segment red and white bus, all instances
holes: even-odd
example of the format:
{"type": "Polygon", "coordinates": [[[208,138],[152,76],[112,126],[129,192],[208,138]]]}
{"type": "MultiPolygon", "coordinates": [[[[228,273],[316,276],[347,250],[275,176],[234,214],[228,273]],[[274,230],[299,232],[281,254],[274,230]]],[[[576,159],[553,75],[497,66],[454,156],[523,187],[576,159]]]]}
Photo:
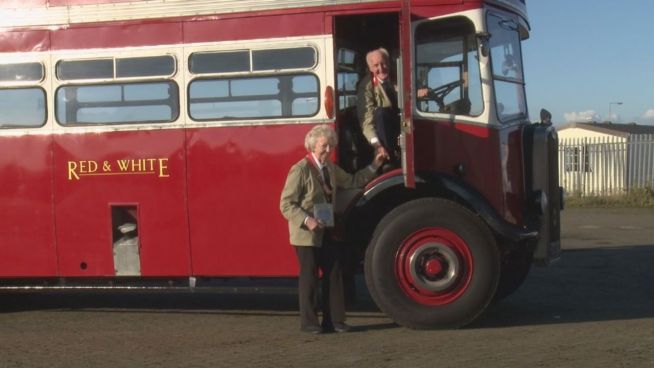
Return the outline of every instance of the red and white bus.
{"type": "Polygon", "coordinates": [[[524,0],[289,0],[276,2],[251,0],[3,0],[0,9],[0,289],[7,290],[102,287],[133,285],[179,285],[198,289],[211,279],[238,277],[269,278],[297,276],[297,264],[279,208],[280,193],[289,167],[305,154],[303,137],[314,124],[330,123],[339,132],[340,147],[336,160],[349,171],[369,163],[370,149],[362,139],[355,112],[357,80],[366,73],[365,51],[382,46],[389,50],[396,65],[402,111],[402,168],[382,175],[362,190],[344,193],[339,202],[343,241],[364,266],[367,285],[375,302],[399,324],[413,328],[461,327],[475,319],[494,300],[510,294],[523,282],[532,262],[547,264],[559,256],[560,191],[557,178],[556,131],[548,124],[529,124],[520,44],[530,32],[524,0]],[[428,99],[417,99],[414,92],[416,87],[431,89],[428,99]]]}

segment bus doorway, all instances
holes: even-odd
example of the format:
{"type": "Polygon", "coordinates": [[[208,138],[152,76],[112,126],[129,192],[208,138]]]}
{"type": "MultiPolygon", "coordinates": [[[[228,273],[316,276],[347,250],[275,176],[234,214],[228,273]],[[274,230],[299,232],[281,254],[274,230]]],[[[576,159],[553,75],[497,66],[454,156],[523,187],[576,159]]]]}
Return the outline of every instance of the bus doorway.
{"type": "Polygon", "coordinates": [[[369,73],[366,61],[366,55],[369,51],[382,47],[389,51],[391,61],[390,70],[392,82],[397,85],[397,62],[399,55],[399,13],[381,13],[371,14],[339,16],[335,18],[334,24],[336,68],[336,124],[339,135],[338,163],[349,172],[353,172],[366,166],[372,161],[373,155],[372,147],[363,135],[357,113],[357,91],[360,81],[369,73]]]}

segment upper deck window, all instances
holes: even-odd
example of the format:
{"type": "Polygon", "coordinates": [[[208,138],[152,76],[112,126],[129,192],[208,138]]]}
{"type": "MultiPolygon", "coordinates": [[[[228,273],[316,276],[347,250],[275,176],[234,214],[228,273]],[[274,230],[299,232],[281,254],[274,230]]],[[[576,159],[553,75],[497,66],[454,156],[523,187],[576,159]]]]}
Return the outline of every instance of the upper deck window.
{"type": "Polygon", "coordinates": [[[189,69],[192,74],[212,74],[279,70],[308,69],[314,67],[317,61],[317,53],[315,49],[311,47],[296,47],[294,48],[256,50],[246,50],[215,52],[199,52],[191,54],[189,61],[189,69]]]}
{"type": "Polygon", "coordinates": [[[149,77],[164,77],[173,75],[175,72],[175,60],[173,56],[169,55],[161,56],[124,58],[111,58],[80,60],[63,60],[57,63],[56,70],[56,75],[59,80],[66,80],[103,79],[126,78],[149,77]]]}
{"type": "Polygon", "coordinates": [[[316,63],[316,51],[310,47],[301,47],[299,48],[271,49],[269,50],[256,50],[252,51],[253,65],[253,70],[278,70],[289,69],[312,68],[316,63]]]}
{"type": "Polygon", "coordinates": [[[173,75],[175,71],[175,59],[169,55],[164,56],[146,57],[122,58],[116,58],[116,78],[142,77],[167,76],[173,75]]]}
{"type": "Polygon", "coordinates": [[[28,81],[37,82],[44,79],[44,66],[39,62],[26,62],[28,63],[0,64],[0,82],[21,82],[28,81]]]}
{"type": "Polygon", "coordinates": [[[195,53],[191,55],[189,62],[190,71],[195,74],[221,73],[242,72],[246,72],[250,71],[250,55],[249,51],[232,51],[228,52],[195,53]]]}
{"type": "Polygon", "coordinates": [[[110,79],[114,77],[113,68],[113,59],[102,59],[100,60],[78,60],[62,61],[57,64],[56,73],[58,79],[63,80],[96,79],[110,79]]]}

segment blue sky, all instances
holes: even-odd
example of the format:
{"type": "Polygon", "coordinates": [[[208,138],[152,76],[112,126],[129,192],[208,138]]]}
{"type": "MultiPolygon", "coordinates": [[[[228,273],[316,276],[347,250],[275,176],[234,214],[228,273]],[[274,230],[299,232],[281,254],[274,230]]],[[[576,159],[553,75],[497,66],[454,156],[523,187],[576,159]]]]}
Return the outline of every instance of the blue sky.
{"type": "Polygon", "coordinates": [[[538,120],[540,108],[545,108],[551,111],[555,125],[591,120],[607,121],[610,107],[611,121],[623,123],[632,122],[654,125],[654,32],[651,27],[654,20],[654,0],[527,0],[531,31],[531,37],[523,43],[523,53],[528,103],[531,120],[538,120]],[[612,103],[622,101],[622,105],[612,103]]]}

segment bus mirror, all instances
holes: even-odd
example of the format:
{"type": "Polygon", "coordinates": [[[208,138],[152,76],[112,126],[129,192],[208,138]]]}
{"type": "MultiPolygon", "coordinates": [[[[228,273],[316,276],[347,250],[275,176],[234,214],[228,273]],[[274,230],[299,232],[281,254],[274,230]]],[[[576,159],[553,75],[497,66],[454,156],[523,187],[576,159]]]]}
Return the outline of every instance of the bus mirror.
{"type": "Polygon", "coordinates": [[[490,33],[485,32],[481,32],[476,34],[479,49],[482,56],[487,57],[489,53],[489,47],[488,45],[490,37],[490,33]]]}
{"type": "Polygon", "coordinates": [[[547,125],[551,125],[552,124],[551,119],[552,118],[551,114],[548,110],[544,109],[541,109],[540,114],[541,124],[547,125]]]}

